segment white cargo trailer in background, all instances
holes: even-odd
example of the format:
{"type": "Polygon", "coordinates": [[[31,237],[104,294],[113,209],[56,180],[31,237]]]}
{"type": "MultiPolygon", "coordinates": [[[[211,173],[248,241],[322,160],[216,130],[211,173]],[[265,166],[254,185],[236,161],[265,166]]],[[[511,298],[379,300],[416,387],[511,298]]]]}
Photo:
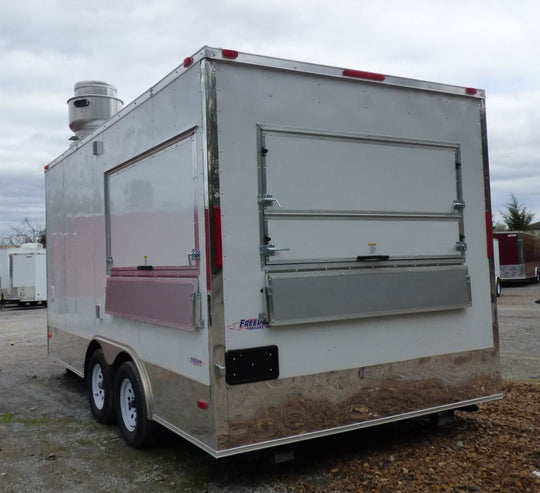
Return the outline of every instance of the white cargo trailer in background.
{"type": "Polygon", "coordinates": [[[7,298],[8,291],[9,285],[9,255],[13,247],[0,246],[0,294],[7,298]]]}
{"type": "MultiPolygon", "coordinates": [[[[125,440],[135,447],[150,442],[156,421],[218,457],[413,417],[464,408],[502,397],[491,240],[490,203],[484,93],[480,90],[252,55],[205,47],[101,126],[76,136],[74,145],[46,168],[49,353],[65,367],[86,378],[90,405],[98,421],[109,422],[117,418],[125,440]]],[[[73,128],[77,133],[93,104],[92,89],[69,100],[73,128]]]]}
{"type": "Polygon", "coordinates": [[[46,265],[46,250],[40,243],[27,243],[17,247],[6,247],[0,248],[0,288],[5,300],[22,304],[45,304],[47,300],[46,265]]]}

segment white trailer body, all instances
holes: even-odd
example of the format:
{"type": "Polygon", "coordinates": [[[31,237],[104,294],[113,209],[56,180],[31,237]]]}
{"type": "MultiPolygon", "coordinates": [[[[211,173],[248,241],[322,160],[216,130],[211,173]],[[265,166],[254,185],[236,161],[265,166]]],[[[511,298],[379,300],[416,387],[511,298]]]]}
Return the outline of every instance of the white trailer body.
{"type": "Polygon", "coordinates": [[[0,287],[5,299],[11,301],[16,301],[20,303],[43,303],[47,301],[46,264],[46,250],[40,244],[34,243],[29,243],[16,247],[0,248],[0,287]]]}
{"type": "Polygon", "coordinates": [[[0,246],[0,294],[4,294],[6,297],[8,293],[9,283],[9,255],[13,248],[11,247],[0,246]]]}
{"type": "Polygon", "coordinates": [[[47,301],[46,264],[46,250],[42,248],[34,251],[20,252],[15,252],[11,254],[11,264],[12,268],[11,289],[12,290],[11,299],[15,299],[20,303],[42,303],[47,301]]]}
{"type": "Polygon", "coordinates": [[[7,300],[11,293],[11,278],[12,280],[11,255],[14,253],[21,251],[21,247],[18,246],[14,247],[0,246],[0,286],[1,294],[2,292],[7,300]]]}
{"type": "Polygon", "coordinates": [[[490,206],[484,91],[244,54],[229,50],[205,48],[46,167],[49,353],[68,369],[87,377],[90,405],[98,420],[109,421],[114,406],[124,438],[135,447],[149,439],[151,421],[159,422],[217,457],[468,406],[501,397],[501,389],[492,252],[486,219],[490,206]]]}

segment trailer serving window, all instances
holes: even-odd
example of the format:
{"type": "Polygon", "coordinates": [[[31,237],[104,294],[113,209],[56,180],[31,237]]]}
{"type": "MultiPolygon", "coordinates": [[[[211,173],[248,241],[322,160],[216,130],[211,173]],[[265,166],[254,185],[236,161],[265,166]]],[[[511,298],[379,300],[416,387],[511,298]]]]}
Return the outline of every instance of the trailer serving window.
{"type": "Polygon", "coordinates": [[[378,136],[328,134],[303,130],[261,128],[259,136],[260,148],[259,200],[261,242],[260,246],[261,264],[266,272],[266,307],[269,324],[273,326],[352,318],[463,308],[470,305],[471,298],[463,228],[464,203],[462,199],[460,149],[454,143],[410,140],[378,136]]]}
{"type": "Polygon", "coordinates": [[[188,254],[195,248],[196,222],[194,222],[196,201],[194,135],[118,168],[106,176],[106,199],[108,222],[108,250],[109,262],[116,268],[146,265],[159,266],[179,266],[188,264],[188,254]]]}
{"type": "Polygon", "coordinates": [[[260,200],[262,223],[261,233],[262,253],[266,264],[303,263],[353,260],[360,256],[385,255],[394,260],[428,258],[462,259],[463,255],[455,248],[463,229],[461,199],[461,178],[458,146],[452,143],[403,140],[382,137],[326,134],[302,131],[261,129],[261,150],[260,200]],[[272,248],[265,248],[265,238],[271,238],[272,248]]]}
{"type": "Polygon", "coordinates": [[[198,268],[197,262],[188,262],[196,258],[198,221],[196,211],[196,170],[195,135],[191,134],[142,155],[106,174],[107,262],[110,276],[107,280],[106,312],[116,316],[184,329],[194,329],[199,321],[198,268]]]}

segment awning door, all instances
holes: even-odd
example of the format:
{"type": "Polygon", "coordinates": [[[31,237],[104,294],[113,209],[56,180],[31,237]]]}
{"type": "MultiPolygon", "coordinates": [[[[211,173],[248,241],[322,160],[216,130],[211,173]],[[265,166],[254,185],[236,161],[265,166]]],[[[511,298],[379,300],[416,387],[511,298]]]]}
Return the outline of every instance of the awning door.
{"type": "Polygon", "coordinates": [[[260,128],[261,157],[259,199],[261,222],[261,258],[264,265],[325,263],[330,262],[423,259],[454,259],[461,263],[466,249],[462,224],[464,204],[461,193],[459,150],[458,145],[367,136],[334,135],[312,132],[260,128]]]}

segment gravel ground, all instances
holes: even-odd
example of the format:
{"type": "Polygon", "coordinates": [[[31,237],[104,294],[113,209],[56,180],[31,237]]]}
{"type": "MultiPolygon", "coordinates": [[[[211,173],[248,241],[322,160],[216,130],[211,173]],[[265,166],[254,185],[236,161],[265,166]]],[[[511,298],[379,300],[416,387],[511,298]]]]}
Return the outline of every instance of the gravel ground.
{"type": "Polygon", "coordinates": [[[0,493],[39,492],[225,492],[375,492],[384,493],[437,491],[446,492],[523,492],[540,493],[540,323],[540,285],[519,285],[505,288],[499,302],[500,335],[505,398],[500,401],[483,404],[477,413],[456,412],[454,423],[434,429],[427,420],[408,421],[303,443],[295,448],[295,460],[279,464],[272,462],[276,451],[238,456],[217,461],[180,438],[166,432],[156,447],[145,451],[130,449],[120,438],[116,427],[96,424],[88,408],[83,383],[47,358],[45,332],[46,314],[43,308],[5,310],[0,316],[0,493]]]}
{"type": "Polygon", "coordinates": [[[501,359],[503,375],[506,379],[517,380],[532,380],[540,383],[540,284],[525,284],[521,283],[503,287],[503,294],[498,300],[498,312],[501,353],[501,359]]]}

